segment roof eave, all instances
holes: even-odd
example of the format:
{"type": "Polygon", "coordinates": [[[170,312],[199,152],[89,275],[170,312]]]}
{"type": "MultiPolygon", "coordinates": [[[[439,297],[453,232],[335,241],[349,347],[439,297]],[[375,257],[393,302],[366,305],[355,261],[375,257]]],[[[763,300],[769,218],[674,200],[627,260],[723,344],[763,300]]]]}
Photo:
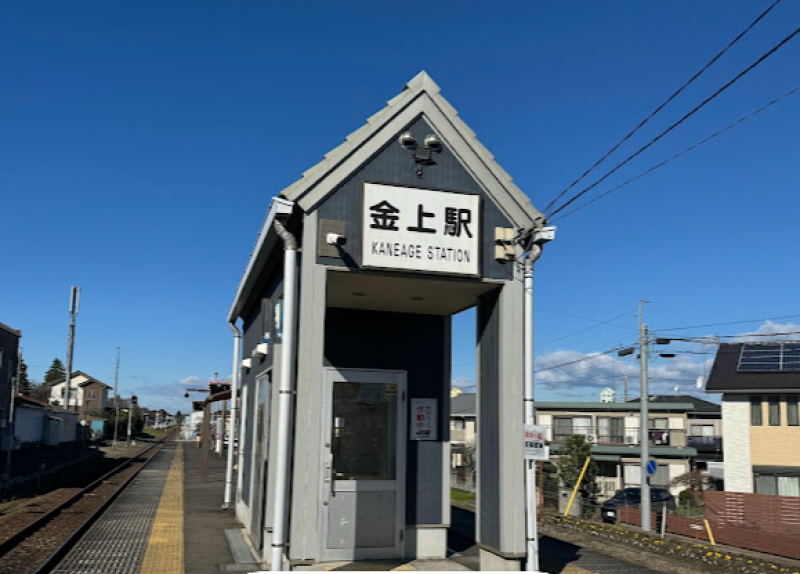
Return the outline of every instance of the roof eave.
{"type": "Polygon", "coordinates": [[[228,315],[228,321],[232,323],[236,321],[247,299],[251,293],[259,272],[263,267],[276,239],[273,224],[276,218],[291,215],[295,204],[290,200],[276,196],[271,202],[267,215],[259,233],[256,243],[238,287],[228,315]]]}

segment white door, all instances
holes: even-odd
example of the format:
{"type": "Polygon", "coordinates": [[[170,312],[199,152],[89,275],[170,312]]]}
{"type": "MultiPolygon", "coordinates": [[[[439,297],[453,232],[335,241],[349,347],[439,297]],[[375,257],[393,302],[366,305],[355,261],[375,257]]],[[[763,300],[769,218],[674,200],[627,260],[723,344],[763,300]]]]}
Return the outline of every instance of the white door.
{"type": "Polygon", "coordinates": [[[405,397],[406,375],[403,371],[346,370],[326,369],[327,404],[323,437],[323,482],[322,487],[323,517],[322,560],[346,560],[402,557],[405,496],[405,397]]]}

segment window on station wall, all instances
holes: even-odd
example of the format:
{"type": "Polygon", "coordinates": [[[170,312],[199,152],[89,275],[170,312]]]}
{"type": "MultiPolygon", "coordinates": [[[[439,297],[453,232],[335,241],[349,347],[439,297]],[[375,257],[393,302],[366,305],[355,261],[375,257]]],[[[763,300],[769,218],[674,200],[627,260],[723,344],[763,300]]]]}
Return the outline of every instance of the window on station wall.
{"type": "Polygon", "coordinates": [[[781,426],[780,397],[775,396],[769,398],[769,426],[781,426]]]}
{"type": "Polygon", "coordinates": [[[762,401],[760,396],[755,396],[750,398],[750,410],[751,426],[762,426],[763,424],[762,401]]]}
{"type": "Polygon", "coordinates": [[[755,467],[754,472],[754,482],[756,494],[800,497],[800,471],[796,469],[790,469],[763,467],[755,467]]]}
{"type": "Polygon", "coordinates": [[[787,399],[787,424],[790,426],[800,426],[800,413],[798,405],[799,396],[788,396],[787,399]]]}

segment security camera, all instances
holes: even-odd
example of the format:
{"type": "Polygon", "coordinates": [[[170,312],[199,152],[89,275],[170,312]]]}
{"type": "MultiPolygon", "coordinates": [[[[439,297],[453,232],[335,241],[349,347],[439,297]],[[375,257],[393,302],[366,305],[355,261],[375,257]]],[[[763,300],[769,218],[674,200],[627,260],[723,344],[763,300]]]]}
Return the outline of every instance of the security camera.
{"type": "Polygon", "coordinates": [[[425,147],[426,147],[434,151],[439,152],[442,150],[442,144],[438,137],[433,134],[431,134],[425,137],[424,143],[425,147]]]}
{"type": "Polygon", "coordinates": [[[326,236],[326,243],[330,245],[338,246],[342,246],[346,244],[346,238],[340,234],[332,233],[328,233],[326,236]]]}
{"type": "Polygon", "coordinates": [[[545,243],[549,242],[555,239],[556,226],[542,228],[535,233],[534,238],[534,243],[541,245],[545,243]]]}
{"type": "Polygon", "coordinates": [[[399,137],[398,141],[402,147],[408,150],[412,150],[417,147],[417,142],[415,136],[410,132],[405,132],[399,137]]]}

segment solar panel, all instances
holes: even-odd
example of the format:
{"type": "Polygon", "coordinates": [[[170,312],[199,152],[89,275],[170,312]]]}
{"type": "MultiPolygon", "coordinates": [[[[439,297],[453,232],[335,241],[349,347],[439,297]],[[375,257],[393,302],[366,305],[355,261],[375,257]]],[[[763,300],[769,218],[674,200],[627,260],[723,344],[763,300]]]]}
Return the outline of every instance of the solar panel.
{"type": "Polygon", "coordinates": [[[800,371],[800,343],[793,342],[789,343],[749,344],[743,344],[739,360],[738,371],[773,371],[800,371]]]}

